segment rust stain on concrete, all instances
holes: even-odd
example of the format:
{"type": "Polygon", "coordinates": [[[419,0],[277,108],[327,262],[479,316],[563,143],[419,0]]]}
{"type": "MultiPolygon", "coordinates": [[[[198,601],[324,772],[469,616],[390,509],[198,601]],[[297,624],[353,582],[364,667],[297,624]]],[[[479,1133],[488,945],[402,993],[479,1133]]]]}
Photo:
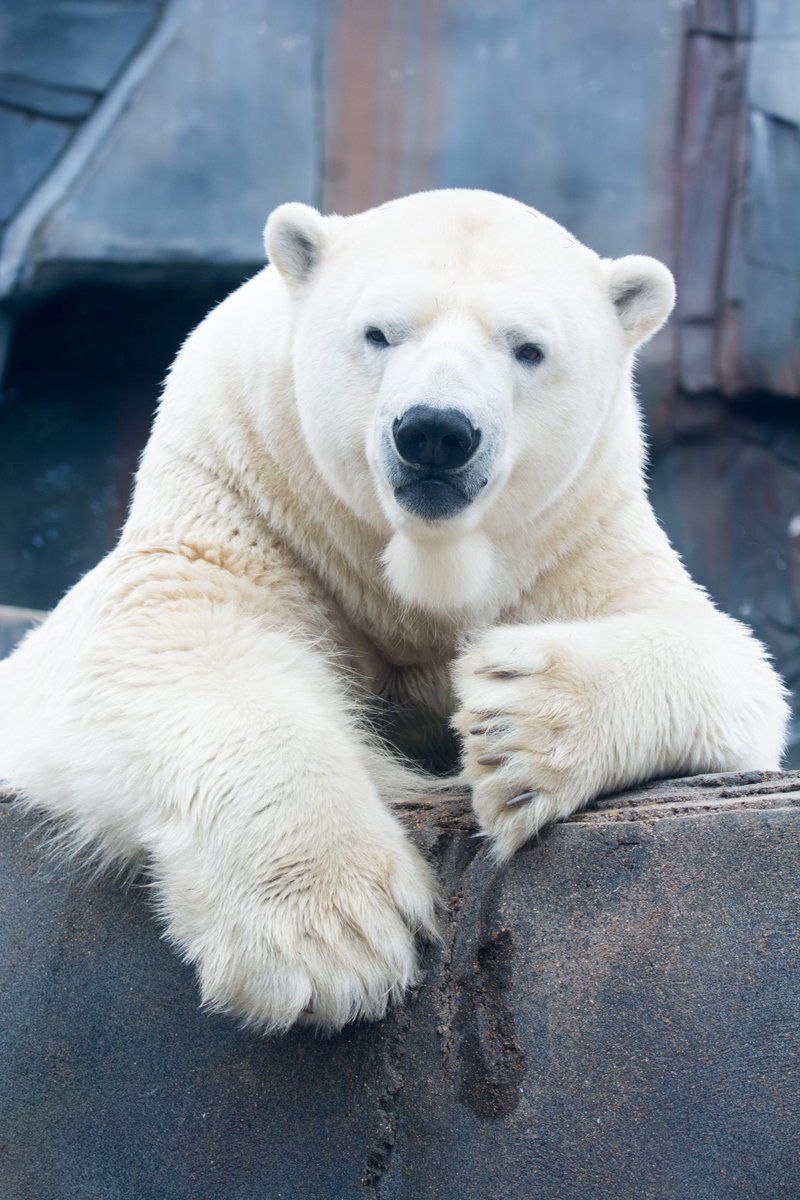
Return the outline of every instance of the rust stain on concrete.
{"type": "Polygon", "coordinates": [[[400,195],[434,186],[437,181],[437,148],[440,143],[442,76],[442,0],[416,0],[400,7],[389,0],[342,0],[334,40],[334,56],[326,92],[326,138],[323,174],[323,208],[347,215],[400,195]]]}

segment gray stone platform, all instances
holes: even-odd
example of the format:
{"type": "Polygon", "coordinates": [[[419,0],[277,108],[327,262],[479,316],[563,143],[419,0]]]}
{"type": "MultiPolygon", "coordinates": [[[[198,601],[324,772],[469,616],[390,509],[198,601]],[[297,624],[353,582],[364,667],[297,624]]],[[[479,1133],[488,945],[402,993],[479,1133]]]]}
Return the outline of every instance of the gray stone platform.
{"type": "Polygon", "coordinates": [[[4,1000],[0,1101],[0,1190],[5,1200],[345,1200],[371,1196],[409,1200],[795,1200],[800,1191],[798,1092],[800,774],[705,777],[655,785],[604,802],[546,833],[498,872],[475,838],[465,796],[457,794],[406,813],[415,837],[437,863],[450,901],[441,948],[428,948],[419,992],[383,1024],[356,1026],[329,1040],[298,1032],[271,1041],[241,1032],[229,1021],[200,1013],[193,979],[158,936],[145,887],[86,882],[47,865],[30,824],[6,806],[0,817],[0,986],[4,1000]]]}

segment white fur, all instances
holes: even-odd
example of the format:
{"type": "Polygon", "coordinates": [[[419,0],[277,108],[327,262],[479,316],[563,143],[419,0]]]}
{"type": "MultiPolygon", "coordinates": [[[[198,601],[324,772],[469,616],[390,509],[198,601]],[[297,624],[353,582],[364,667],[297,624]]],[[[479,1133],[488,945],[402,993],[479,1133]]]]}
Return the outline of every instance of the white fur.
{"type": "Polygon", "coordinates": [[[101,864],[146,859],[168,935],[198,970],[204,1002],[271,1030],[304,1020],[330,1030],[358,1016],[379,1017],[415,976],[414,934],[434,932],[435,881],[390,809],[399,788],[418,786],[365,731],[361,716],[372,695],[398,720],[392,737],[410,751],[429,753],[451,718],[465,740],[464,765],[481,825],[501,860],[551,819],[562,818],[600,793],[660,774],[779,766],[787,714],[781,684],[749,630],[719,612],[688,576],[653,517],[643,486],[641,434],[630,382],[633,351],[666,319],[674,297],[670,272],[649,258],[603,261],[545,216],[490,193],[455,191],[416,195],[351,218],[325,218],[302,205],[283,206],[267,222],[266,245],[274,264],[216,308],[188,340],[171,371],[120,544],[0,666],[0,776],[64,829],[72,848],[93,852],[101,864]],[[397,500],[392,424],[413,403],[461,409],[482,435],[462,478],[473,499],[459,514],[431,524],[397,500]],[[530,342],[545,352],[534,367],[515,357],[530,342]],[[386,331],[388,345],[376,347],[364,337],[371,326],[386,331]]]}
{"type": "Polygon", "coordinates": [[[414,536],[401,529],[390,538],[383,556],[386,578],[390,587],[408,604],[424,607],[433,612],[446,614],[472,610],[492,591],[495,566],[495,556],[490,538],[481,531],[469,531],[450,537],[414,536]]]}

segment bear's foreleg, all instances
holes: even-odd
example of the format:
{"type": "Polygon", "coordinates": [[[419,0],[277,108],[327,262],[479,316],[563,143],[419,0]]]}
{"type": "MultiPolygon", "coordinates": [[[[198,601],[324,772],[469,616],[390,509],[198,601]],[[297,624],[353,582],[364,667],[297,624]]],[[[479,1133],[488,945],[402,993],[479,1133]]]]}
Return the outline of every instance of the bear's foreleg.
{"type": "Polygon", "coordinates": [[[455,684],[461,707],[452,721],[464,739],[464,774],[472,787],[475,811],[498,860],[504,860],[548,821],[564,818],[595,797],[653,778],[719,771],[779,768],[788,711],[782,687],[761,646],[744,627],[700,599],[695,603],[583,621],[495,627],[480,637],[455,665],[455,684]]]}
{"type": "Polygon", "coordinates": [[[204,1003],[263,1029],[284,1030],[299,1020],[331,1031],[358,1017],[380,1018],[416,976],[415,934],[434,930],[435,885],[430,871],[383,800],[371,773],[371,751],[350,712],[345,688],[322,652],[224,600],[202,601],[181,582],[166,586],[144,583],[127,611],[119,604],[68,639],[52,619],[4,666],[10,687],[18,686],[18,715],[0,739],[0,768],[33,809],[54,816],[77,853],[91,846],[102,860],[144,857],[168,937],[197,969],[204,1003]],[[33,682],[70,640],[81,648],[56,696],[28,701],[33,682]]]}
{"type": "Polygon", "coordinates": [[[415,933],[434,931],[434,884],[428,869],[380,797],[367,769],[366,756],[337,685],[320,657],[282,634],[261,634],[243,659],[231,655],[219,679],[186,680],[187,689],[176,702],[185,731],[176,737],[175,783],[183,801],[165,805],[148,838],[148,852],[169,936],[197,967],[204,1001],[212,1008],[231,1011],[258,1027],[284,1030],[299,1019],[333,1031],[356,1017],[379,1018],[415,978],[415,933]]]}

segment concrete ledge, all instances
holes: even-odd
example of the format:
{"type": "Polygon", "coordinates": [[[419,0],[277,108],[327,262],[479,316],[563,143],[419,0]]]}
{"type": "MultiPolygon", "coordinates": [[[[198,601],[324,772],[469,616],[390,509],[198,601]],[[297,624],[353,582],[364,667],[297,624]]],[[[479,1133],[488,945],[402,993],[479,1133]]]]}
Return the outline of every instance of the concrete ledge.
{"type": "Polygon", "coordinates": [[[426,950],[424,981],[406,1006],[381,1025],[353,1027],[329,1041],[296,1032],[281,1040],[262,1040],[199,1012],[192,976],[159,939],[144,887],[87,882],[44,861],[31,823],[7,804],[0,809],[0,982],[5,1004],[0,1093],[0,1192],[10,1200],[150,1200],[345,1199],[366,1196],[416,1200],[712,1200],[795,1200],[800,1191],[800,1136],[796,1113],[800,774],[750,774],[661,782],[601,802],[545,834],[500,871],[491,866],[474,831],[466,794],[456,792],[405,812],[414,837],[436,861],[450,899],[442,946],[426,950]]]}

